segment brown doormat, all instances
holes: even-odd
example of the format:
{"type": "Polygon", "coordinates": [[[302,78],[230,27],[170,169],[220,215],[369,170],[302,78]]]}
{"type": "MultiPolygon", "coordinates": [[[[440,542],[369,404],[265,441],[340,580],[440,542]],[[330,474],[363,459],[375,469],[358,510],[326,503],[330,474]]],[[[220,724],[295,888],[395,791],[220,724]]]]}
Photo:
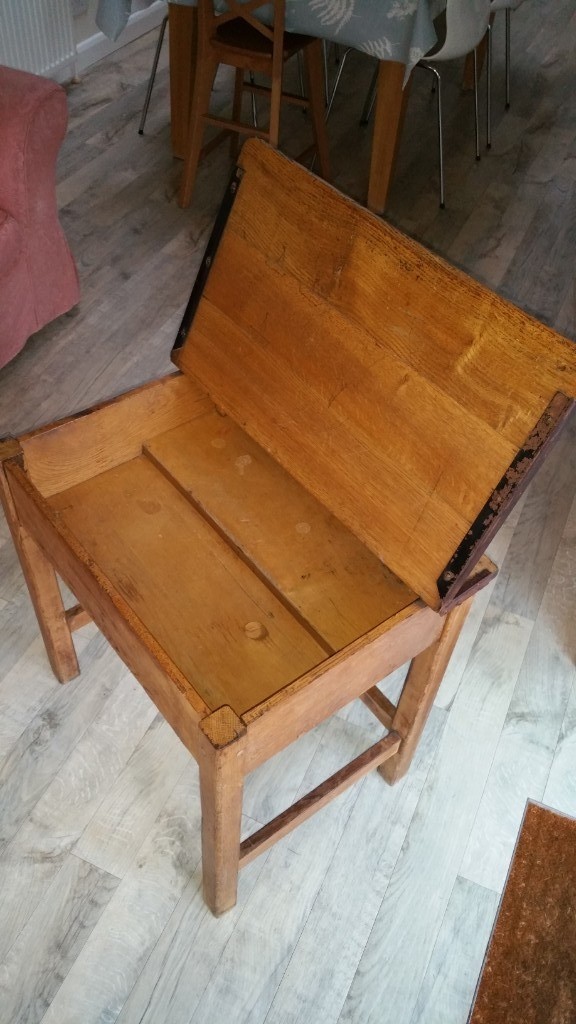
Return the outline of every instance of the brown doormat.
{"type": "Polygon", "coordinates": [[[494,929],[487,951],[469,1024],[574,1024],[576,1020],[576,820],[534,803],[528,803],[494,929]]]}

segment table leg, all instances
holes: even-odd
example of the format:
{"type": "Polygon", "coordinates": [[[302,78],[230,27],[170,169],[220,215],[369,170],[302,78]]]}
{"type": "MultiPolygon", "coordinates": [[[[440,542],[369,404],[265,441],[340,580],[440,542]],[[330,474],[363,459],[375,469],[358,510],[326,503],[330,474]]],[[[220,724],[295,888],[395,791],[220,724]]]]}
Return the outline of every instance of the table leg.
{"type": "Polygon", "coordinates": [[[397,62],[381,60],[379,64],[371,159],[367,204],[370,210],[379,214],[384,212],[393,175],[397,152],[402,130],[405,109],[409,88],[409,81],[403,89],[405,66],[397,62]]]}
{"type": "Polygon", "coordinates": [[[168,3],[169,25],[170,96],[171,102],[171,133],[173,156],[183,159],[185,155],[186,138],[187,138],[196,61],[197,15],[197,8],[173,3],[168,3]]]}

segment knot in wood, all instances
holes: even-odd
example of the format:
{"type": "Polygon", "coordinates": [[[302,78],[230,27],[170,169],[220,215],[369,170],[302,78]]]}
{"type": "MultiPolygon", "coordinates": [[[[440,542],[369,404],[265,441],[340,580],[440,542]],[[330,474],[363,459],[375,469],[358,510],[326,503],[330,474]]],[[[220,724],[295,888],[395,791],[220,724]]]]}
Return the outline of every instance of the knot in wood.
{"type": "Polygon", "coordinates": [[[251,621],[245,625],[244,630],[247,637],[251,639],[258,640],[264,639],[268,634],[267,628],[261,623],[257,621],[251,621]]]}

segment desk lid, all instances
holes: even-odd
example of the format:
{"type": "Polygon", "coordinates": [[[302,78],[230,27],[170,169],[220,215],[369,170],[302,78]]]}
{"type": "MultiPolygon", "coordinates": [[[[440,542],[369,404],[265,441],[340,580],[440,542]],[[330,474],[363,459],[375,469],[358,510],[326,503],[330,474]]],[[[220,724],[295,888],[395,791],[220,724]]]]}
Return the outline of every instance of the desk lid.
{"type": "Polygon", "coordinates": [[[251,139],[242,150],[240,163],[224,201],[172,353],[173,361],[207,390],[214,401],[351,530],[430,606],[445,611],[458,597],[469,574],[559,432],[576,396],[576,348],[569,342],[440,259],[264,143],[251,139]]]}

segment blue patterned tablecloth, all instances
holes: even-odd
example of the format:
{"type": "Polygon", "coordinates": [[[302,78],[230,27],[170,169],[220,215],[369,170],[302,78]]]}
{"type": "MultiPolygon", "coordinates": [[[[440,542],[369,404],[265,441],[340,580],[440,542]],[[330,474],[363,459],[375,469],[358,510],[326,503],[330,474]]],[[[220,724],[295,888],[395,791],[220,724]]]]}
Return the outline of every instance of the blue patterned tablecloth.
{"type": "MultiPolygon", "coordinates": [[[[446,6],[446,0],[286,0],[286,30],[312,35],[358,49],[382,60],[393,60],[406,65],[408,73],[421,57],[431,49],[437,40],[432,19],[446,6]]],[[[99,0],[96,19],[99,27],[110,38],[117,39],[127,22],[132,4],[131,0],[99,0]]],[[[195,6],[195,0],[173,0],[188,6],[195,6]]]]}

